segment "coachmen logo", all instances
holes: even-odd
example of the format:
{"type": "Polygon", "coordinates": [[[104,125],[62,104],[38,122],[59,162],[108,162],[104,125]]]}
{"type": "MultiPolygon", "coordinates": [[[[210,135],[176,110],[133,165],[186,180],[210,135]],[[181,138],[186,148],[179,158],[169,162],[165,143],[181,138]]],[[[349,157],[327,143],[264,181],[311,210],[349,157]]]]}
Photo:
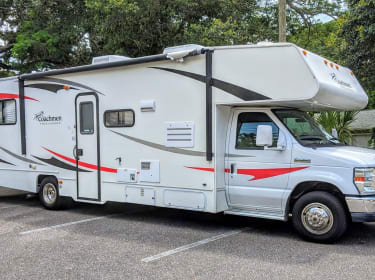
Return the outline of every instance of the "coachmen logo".
{"type": "Polygon", "coordinates": [[[333,80],[339,84],[346,87],[351,88],[353,87],[348,83],[338,79],[337,78],[335,73],[330,73],[330,75],[332,79],[333,80]]]}
{"type": "Polygon", "coordinates": [[[44,111],[41,111],[41,112],[34,114],[34,120],[38,121],[41,124],[60,124],[62,120],[62,117],[60,116],[56,116],[46,115],[44,111]]]}

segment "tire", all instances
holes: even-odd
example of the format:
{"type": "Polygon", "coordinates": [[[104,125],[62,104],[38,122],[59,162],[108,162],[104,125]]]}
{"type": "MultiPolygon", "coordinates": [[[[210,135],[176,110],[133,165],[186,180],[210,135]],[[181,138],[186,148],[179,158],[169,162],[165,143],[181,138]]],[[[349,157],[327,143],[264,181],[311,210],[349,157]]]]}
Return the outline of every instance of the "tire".
{"type": "Polygon", "coordinates": [[[300,236],[305,239],[310,241],[322,243],[332,243],[338,240],[345,232],[348,226],[348,221],[346,212],[340,200],[333,195],[329,193],[321,191],[314,191],[304,195],[297,200],[293,208],[292,215],[293,226],[300,236]]]}
{"type": "Polygon", "coordinates": [[[61,197],[59,194],[58,182],[57,181],[54,177],[47,177],[42,180],[40,187],[39,196],[39,198],[42,204],[46,209],[51,210],[58,210],[67,208],[71,207],[73,202],[71,198],[61,197]]]}

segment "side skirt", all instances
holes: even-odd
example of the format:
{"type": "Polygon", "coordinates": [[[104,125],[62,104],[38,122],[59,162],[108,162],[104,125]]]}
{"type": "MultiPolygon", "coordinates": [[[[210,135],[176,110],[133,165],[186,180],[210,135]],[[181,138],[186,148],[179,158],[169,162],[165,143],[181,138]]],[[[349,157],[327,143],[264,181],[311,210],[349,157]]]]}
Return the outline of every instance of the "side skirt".
{"type": "Polygon", "coordinates": [[[274,214],[258,212],[250,211],[239,209],[231,209],[233,210],[224,211],[224,214],[228,214],[235,215],[252,217],[259,218],[269,219],[274,220],[287,221],[287,217],[284,216],[286,215],[278,214],[274,214]]]}

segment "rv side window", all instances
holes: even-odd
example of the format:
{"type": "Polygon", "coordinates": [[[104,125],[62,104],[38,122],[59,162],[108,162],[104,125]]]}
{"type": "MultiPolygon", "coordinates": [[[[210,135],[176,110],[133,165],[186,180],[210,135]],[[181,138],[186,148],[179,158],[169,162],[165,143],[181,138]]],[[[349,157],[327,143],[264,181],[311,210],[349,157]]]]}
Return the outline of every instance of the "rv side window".
{"type": "Polygon", "coordinates": [[[273,142],[272,147],[276,147],[278,139],[279,131],[278,127],[272,121],[267,114],[258,112],[248,112],[244,113],[240,113],[238,117],[237,125],[236,144],[236,149],[256,149],[263,150],[263,147],[256,146],[256,139],[257,129],[258,125],[271,125],[273,133],[273,142]]]}
{"type": "Polygon", "coordinates": [[[135,117],[134,116],[134,111],[130,109],[125,109],[121,110],[116,110],[106,111],[104,114],[104,123],[106,127],[130,127],[134,126],[135,117]]]}
{"type": "Polygon", "coordinates": [[[83,134],[93,134],[94,132],[94,106],[92,102],[84,102],[80,103],[80,133],[83,134]]]}
{"type": "Polygon", "coordinates": [[[16,113],[16,102],[13,98],[12,100],[1,100],[0,103],[0,125],[11,125],[16,124],[16,118],[17,120],[16,113]]]}

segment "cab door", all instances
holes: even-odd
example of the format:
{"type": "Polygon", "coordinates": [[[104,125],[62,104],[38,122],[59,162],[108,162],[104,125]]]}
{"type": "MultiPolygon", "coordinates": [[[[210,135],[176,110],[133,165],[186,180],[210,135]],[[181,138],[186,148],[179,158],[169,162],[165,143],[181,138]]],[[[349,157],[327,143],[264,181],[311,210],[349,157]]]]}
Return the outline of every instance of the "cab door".
{"type": "Polygon", "coordinates": [[[253,110],[255,111],[243,110],[235,110],[232,115],[232,119],[227,142],[226,170],[227,188],[229,204],[233,208],[247,209],[249,211],[254,211],[273,214],[282,213],[282,200],[283,194],[287,186],[291,164],[291,156],[290,141],[287,141],[286,134],[282,131],[283,127],[276,117],[269,111],[253,110]],[[256,146],[257,128],[260,125],[272,125],[273,145],[268,148],[260,147],[256,146]],[[285,146],[284,150],[272,150],[278,147],[279,135],[285,138],[285,146]]]}

